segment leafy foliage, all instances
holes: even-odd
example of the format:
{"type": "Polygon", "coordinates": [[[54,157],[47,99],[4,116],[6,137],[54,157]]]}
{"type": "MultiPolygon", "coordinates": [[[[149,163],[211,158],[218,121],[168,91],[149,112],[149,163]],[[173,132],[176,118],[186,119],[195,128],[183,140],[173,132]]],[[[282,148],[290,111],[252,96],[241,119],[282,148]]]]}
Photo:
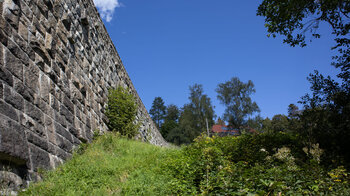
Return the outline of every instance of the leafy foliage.
{"type": "Polygon", "coordinates": [[[199,84],[195,84],[189,88],[190,92],[190,96],[189,97],[190,103],[184,105],[182,109],[181,114],[179,120],[179,126],[171,130],[167,138],[169,141],[179,145],[180,144],[187,144],[191,143],[194,139],[202,133],[206,132],[207,126],[206,122],[208,121],[208,127],[211,127],[214,123],[214,119],[213,121],[215,115],[213,107],[211,103],[211,99],[207,95],[203,93],[203,86],[199,84]]]}
{"type": "Polygon", "coordinates": [[[216,91],[218,94],[217,98],[227,107],[224,114],[224,119],[229,122],[229,125],[238,128],[242,128],[246,125],[247,117],[251,115],[255,112],[260,112],[259,108],[257,104],[251,100],[250,95],[255,92],[254,84],[250,80],[246,83],[241,82],[238,77],[234,77],[229,81],[222,83],[218,84],[216,91]]]}
{"type": "Polygon", "coordinates": [[[317,163],[323,152],[316,143],[309,149],[304,147],[298,135],[282,133],[269,133],[257,135],[245,135],[238,137],[207,137],[203,135],[198,137],[193,144],[179,148],[162,148],[136,141],[125,139],[114,133],[110,133],[98,137],[92,144],[85,146],[81,154],[75,153],[72,159],[54,171],[46,172],[43,181],[32,185],[24,192],[20,192],[20,195],[346,195],[350,194],[349,174],[344,166],[328,169],[323,168],[317,163]]]}
{"type": "Polygon", "coordinates": [[[160,130],[160,131],[162,135],[165,139],[168,137],[169,132],[178,127],[179,126],[178,121],[180,115],[180,111],[178,107],[176,105],[170,104],[172,105],[167,106],[165,118],[164,122],[160,130]]]}
{"type": "Polygon", "coordinates": [[[275,134],[245,135],[238,137],[208,137],[202,136],[196,139],[195,143],[185,147],[174,157],[170,157],[165,164],[171,175],[175,178],[171,181],[172,187],[172,193],[179,195],[287,195],[346,195],[350,193],[349,178],[348,173],[344,167],[340,167],[329,171],[325,170],[303,152],[303,146],[297,136],[283,133],[273,133],[275,134]]]}
{"type": "Polygon", "coordinates": [[[130,139],[136,135],[140,125],[135,122],[138,109],[134,96],[128,92],[128,90],[121,87],[116,88],[118,89],[110,89],[109,91],[107,107],[105,113],[108,118],[108,122],[107,124],[110,130],[118,132],[123,135],[128,136],[130,139]]]}
{"type": "Polygon", "coordinates": [[[163,122],[166,112],[166,107],[162,98],[160,97],[155,97],[154,102],[153,100],[152,106],[150,110],[151,111],[149,111],[153,121],[156,122],[156,123],[159,129],[161,127],[161,123],[163,122]]]}
{"type": "MultiPolygon", "coordinates": [[[[269,33],[274,37],[278,34],[285,36],[284,42],[292,46],[299,45],[303,47],[307,45],[307,32],[310,32],[312,37],[319,39],[321,35],[316,32],[321,21],[330,24],[336,45],[332,49],[338,49],[338,56],[333,57],[335,67],[340,68],[341,73],[337,75],[341,82],[337,82],[329,77],[326,77],[316,71],[307,78],[311,84],[312,95],[308,94],[303,97],[301,102],[304,106],[302,112],[296,115],[290,115],[293,123],[293,130],[303,135],[306,139],[309,145],[314,142],[320,143],[321,148],[325,149],[328,160],[336,165],[350,162],[350,145],[348,142],[350,138],[350,48],[349,50],[350,42],[349,36],[350,26],[349,14],[350,10],[350,2],[347,0],[322,0],[318,1],[310,0],[303,1],[297,0],[282,1],[272,0],[264,0],[258,8],[257,14],[265,17],[266,26],[269,33]]],[[[291,114],[293,107],[290,112],[291,114]]]]}
{"type": "Polygon", "coordinates": [[[309,33],[313,38],[319,38],[322,36],[317,32],[320,22],[327,22],[332,28],[332,33],[335,37],[336,45],[331,49],[338,49],[340,55],[333,58],[336,60],[333,64],[337,67],[341,67],[342,71],[348,75],[349,71],[350,55],[350,40],[348,36],[349,35],[350,25],[349,15],[350,11],[350,2],[346,0],[269,0],[264,0],[258,8],[257,15],[264,16],[266,24],[265,25],[270,35],[274,37],[278,34],[285,36],[284,42],[292,46],[299,45],[303,47],[307,45],[306,39],[309,33]]]}
{"type": "Polygon", "coordinates": [[[325,77],[317,72],[314,74],[310,74],[309,80],[311,84],[312,95],[307,94],[302,99],[301,103],[304,104],[304,109],[300,116],[300,126],[297,130],[307,138],[310,142],[317,141],[322,148],[326,150],[329,160],[334,162],[337,164],[342,164],[350,161],[350,154],[349,150],[350,146],[349,142],[350,134],[350,88],[346,83],[340,84],[336,82],[329,77],[325,77]]]}

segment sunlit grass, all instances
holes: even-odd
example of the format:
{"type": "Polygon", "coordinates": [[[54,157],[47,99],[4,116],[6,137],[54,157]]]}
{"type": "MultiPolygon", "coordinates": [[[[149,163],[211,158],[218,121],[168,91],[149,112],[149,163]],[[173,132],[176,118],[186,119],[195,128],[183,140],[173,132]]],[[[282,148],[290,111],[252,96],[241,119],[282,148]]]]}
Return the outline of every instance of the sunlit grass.
{"type": "Polygon", "coordinates": [[[45,176],[44,181],[31,185],[27,191],[19,194],[24,195],[167,195],[169,187],[170,178],[166,173],[161,170],[161,163],[172,153],[177,150],[169,148],[163,148],[140,142],[121,138],[111,132],[98,138],[91,144],[80,154],[76,153],[71,160],[55,170],[48,172],[45,176]]]}

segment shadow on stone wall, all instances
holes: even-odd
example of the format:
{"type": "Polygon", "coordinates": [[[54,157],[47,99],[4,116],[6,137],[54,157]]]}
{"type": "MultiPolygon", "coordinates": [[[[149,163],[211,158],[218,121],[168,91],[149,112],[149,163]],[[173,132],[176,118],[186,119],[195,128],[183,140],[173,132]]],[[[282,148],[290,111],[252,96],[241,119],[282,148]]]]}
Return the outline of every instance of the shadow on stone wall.
{"type": "Polygon", "coordinates": [[[137,99],[139,110],[137,118],[142,125],[139,136],[141,140],[157,145],[167,145],[155,126],[137,93],[94,5],[92,0],[5,0],[0,2],[0,150],[0,166],[10,167],[11,171],[0,170],[1,176],[9,175],[10,183],[21,185],[9,185],[20,187],[26,183],[20,182],[19,178],[25,181],[34,179],[39,168],[48,169],[54,168],[72,156],[72,150],[81,143],[92,141],[93,130],[107,131],[106,120],[104,110],[109,88],[121,85],[129,88],[137,99]]]}

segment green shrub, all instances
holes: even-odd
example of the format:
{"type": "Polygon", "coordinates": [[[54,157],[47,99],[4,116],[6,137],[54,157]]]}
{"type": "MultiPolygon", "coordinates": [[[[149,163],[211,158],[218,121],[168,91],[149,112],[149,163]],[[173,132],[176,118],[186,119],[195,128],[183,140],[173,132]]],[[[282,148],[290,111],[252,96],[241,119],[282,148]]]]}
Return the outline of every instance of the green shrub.
{"type": "Polygon", "coordinates": [[[168,173],[173,176],[172,185],[172,193],[176,195],[284,195],[350,195],[349,174],[344,167],[342,167],[329,171],[321,166],[303,151],[303,145],[297,135],[281,133],[274,133],[272,134],[246,135],[235,137],[214,137],[210,138],[203,135],[197,138],[194,143],[181,149],[176,156],[169,157],[164,166],[168,173]]]}
{"type": "Polygon", "coordinates": [[[107,108],[105,113],[108,118],[108,122],[107,124],[110,130],[118,132],[122,135],[131,138],[135,136],[138,132],[140,125],[137,123],[135,123],[136,117],[138,111],[138,107],[135,100],[134,96],[128,92],[128,90],[121,87],[116,88],[118,89],[110,89],[109,91],[107,108]]]}

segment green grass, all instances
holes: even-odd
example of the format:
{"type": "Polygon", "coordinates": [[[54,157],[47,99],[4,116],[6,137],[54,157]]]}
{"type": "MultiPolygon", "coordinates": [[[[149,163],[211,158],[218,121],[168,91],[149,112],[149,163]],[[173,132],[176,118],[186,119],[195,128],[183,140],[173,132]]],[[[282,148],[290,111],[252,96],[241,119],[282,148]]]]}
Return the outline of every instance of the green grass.
{"type": "Polygon", "coordinates": [[[178,148],[163,148],[132,140],[125,139],[112,133],[109,133],[99,137],[91,144],[84,146],[74,154],[73,158],[55,170],[46,172],[42,182],[31,185],[25,192],[21,192],[20,195],[165,195],[252,195],[256,196],[265,195],[350,195],[350,174],[344,166],[333,168],[326,168],[318,163],[318,158],[311,157],[305,153],[299,139],[293,135],[283,133],[252,135],[245,135],[238,137],[215,137],[209,138],[203,135],[197,138],[191,145],[178,148]]]}
{"type": "Polygon", "coordinates": [[[169,182],[171,177],[162,170],[161,164],[165,159],[177,150],[170,148],[163,148],[140,142],[121,138],[113,133],[109,133],[99,137],[91,144],[87,146],[83,153],[75,153],[73,158],[57,169],[46,173],[42,182],[31,185],[25,192],[20,193],[20,195],[168,195],[170,186],[169,182]]]}

